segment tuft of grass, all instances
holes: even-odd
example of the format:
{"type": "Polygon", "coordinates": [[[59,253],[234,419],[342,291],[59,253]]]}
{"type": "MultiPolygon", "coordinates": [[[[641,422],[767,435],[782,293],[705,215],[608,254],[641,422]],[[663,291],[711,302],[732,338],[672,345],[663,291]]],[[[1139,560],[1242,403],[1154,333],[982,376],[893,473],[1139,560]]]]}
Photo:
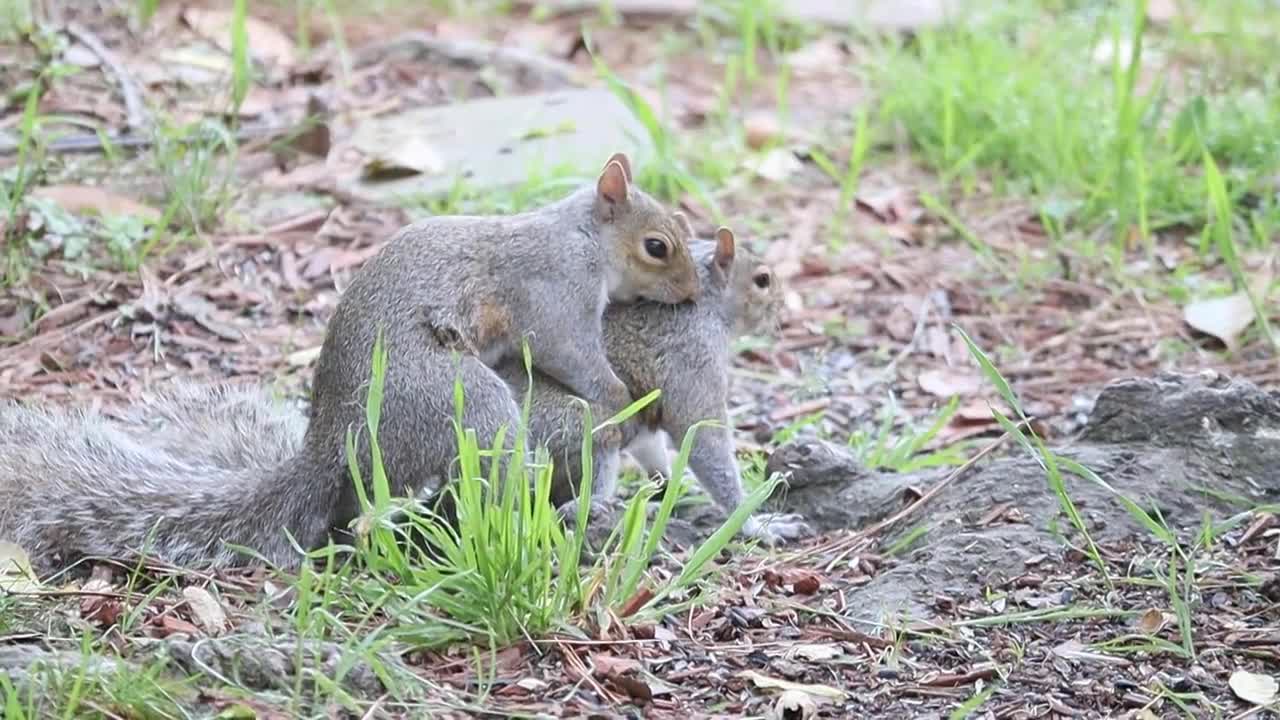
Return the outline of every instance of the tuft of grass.
{"type": "MultiPolygon", "coordinates": [[[[366,403],[366,429],[371,461],[367,485],[356,460],[355,434],[348,434],[348,459],[362,513],[354,528],[354,547],[331,546],[312,554],[326,563],[322,569],[305,568],[299,578],[293,621],[301,633],[349,643],[364,642],[370,651],[393,641],[428,647],[464,642],[494,649],[605,619],[636,598],[640,618],[690,604],[702,595],[692,591],[707,575],[711,562],[772,491],[778,479],[760,486],[712,537],[695,550],[673,581],[659,585],[648,577],[676,503],[687,488],[683,482],[669,482],[651,520],[647,508],[657,489],[642,490],[627,503],[622,519],[593,562],[583,566],[585,533],[565,531],[550,500],[553,464],[544,447],[528,451],[525,430],[530,399],[527,395],[520,427],[505,430],[484,447],[473,429],[462,426],[465,388],[455,381],[455,430],[459,448],[455,476],[442,493],[451,501],[453,520],[443,518],[416,498],[392,498],[378,440],[387,358],[380,334],[374,346],[373,372],[366,403]]],[[[588,411],[583,442],[584,467],[577,528],[585,528],[590,504],[591,436],[605,425],[623,422],[658,396],[656,391],[594,428],[588,411]]],[[[697,428],[689,432],[672,469],[682,476],[697,428]]]]}
{"type": "Polygon", "coordinates": [[[0,239],[4,242],[6,259],[5,284],[13,284],[25,277],[28,258],[27,249],[20,240],[20,216],[29,192],[35,181],[43,171],[44,146],[39,137],[39,120],[38,104],[46,78],[42,75],[37,77],[27,91],[21,119],[17,163],[0,177],[0,203],[5,209],[5,234],[0,239]]]}
{"type": "MultiPolygon", "coordinates": [[[[717,219],[722,217],[719,207],[702,182],[690,170],[684,160],[677,134],[661,119],[658,112],[650,103],[610,69],[598,55],[593,54],[594,67],[609,88],[635,116],[647,133],[655,155],[640,168],[638,182],[647,187],[658,197],[668,200],[676,199],[685,193],[691,194],[709,208],[717,219]]],[[[584,41],[590,49],[590,39],[584,35],[584,41]]]]}
{"type": "Polygon", "coordinates": [[[246,97],[252,80],[248,48],[247,19],[247,0],[234,0],[230,32],[232,68],[232,102],[233,110],[238,110],[246,97]]]}
{"type": "Polygon", "coordinates": [[[33,32],[35,23],[34,9],[32,0],[0,0],[0,43],[12,43],[17,41],[33,32]]]}
{"type": "Polygon", "coordinates": [[[1203,250],[1211,241],[1216,248],[1219,256],[1230,271],[1233,278],[1248,298],[1265,338],[1274,349],[1280,352],[1280,342],[1272,331],[1265,299],[1270,287],[1261,287],[1262,298],[1258,297],[1259,293],[1249,281],[1244,271],[1234,237],[1234,220],[1233,203],[1228,191],[1226,182],[1211,154],[1205,149],[1204,156],[1205,180],[1210,209],[1210,220],[1203,230],[1201,245],[1203,250]]]}
{"type": "Polygon", "coordinates": [[[924,449],[950,421],[958,410],[959,398],[954,396],[936,415],[926,428],[918,430],[909,424],[896,436],[892,432],[898,416],[897,404],[890,402],[885,406],[880,423],[873,434],[860,429],[851,434],[847,444],[855,453],[861,465],[869,469],[885,469],[905,473],[933,467],[962,465],[967,461],[960,447],[953,446],[926,453],[924,449]]]}
{"type": "Polygon", "coordinates": [[[971,355],[978,363],[980,371],[995,388],[1008,407],[1012,408],[1021,420],[1018,425],[1013,422],[998,409],[991,407],[991,412],[1003,429],[1019,443],[1044,469],[1051,490],[1057,499],[1061,510],[1085,542],[1084,552],[1096,566],[1107,585],[1111,587],[1111,580],[1106,563],[1096,545],[1082,516],[1067,490],[1061,467],[1062,459],[1050,451],[1039,436],[1029,426],[1029,419],[1008,383],[999,372],[986,354],[979,348],[962,328],[955,326],[971,355]],[[1028,426],[1025,432],[1022,428],[1023,423],[1028,426]]]}
{"type": "Polygon", "coordinates": [[[182,700],[191,701],[192,692],[186,683],[172,681],[162,676],[166,669],[164,662],[150,662],[139,673],[131,674],[98,670],[90,665],[100,659],[89,637],[85,636],[81,644],[82,663],[74,669],[56,665],[31,667],[24,675],[13,678],[0,673],[0,715],[8,720],[33,720],[52,717],[69,718],[105,718],[128,717],[148,720],[188,717],[182,706],[182,700]]]}
{"type": "Polygon", "coordinates": [[[1280,160],[1280,146],[1265,128],[1280,120],[1280,102],[1248,99],[1259,93],[1268,98],[1269,87],[1215,86],[1203,80],[1207,71],[1183,67],[1190,79],[1176,83],[1168,64],[1157,65],[1156,57],[1169,46],[1168,37],[1156,44],[1145,20],[1145,1],[1138,0],[1107,9],[1078,10],[1051,15],[1025,4],[990,14],[965,27],[921,32],[913,44],[883,49],[871,75],[882,101],[881,114],[888,125],[902,128],[923,161],[940,172],[943,181],[974,190],[980,181],[992,183],[998,192],[1031,194],[1056,231],[1075,228],[1088,232],[1108,226],[1120,251],[1134,238],[1146,239],[1159,230],[1181,226],[1199,227],[1208,222],[1203,181],[1204,165],[1189,130],[1196,127],[1215,156],[1230,169],[1222,174],[1231,197],[1263,193],[1267,176],[1280,160]],[[1111,59],[1100,63],[1099,55],[1108,51],[1111,59]]]}
{"type": "Polygon", "coordinates": [[[234,193],[234,164],[237,147],[234,136],[225,126],[215,121],[203,120],[185,125],[157,124],[152,152],[153,162],[165,193],[166,205],[156,231],[140,250],[143,257],[165,238],[164,229],[175,223],[199,236],[222,217],[232,201],[234,193]]]}

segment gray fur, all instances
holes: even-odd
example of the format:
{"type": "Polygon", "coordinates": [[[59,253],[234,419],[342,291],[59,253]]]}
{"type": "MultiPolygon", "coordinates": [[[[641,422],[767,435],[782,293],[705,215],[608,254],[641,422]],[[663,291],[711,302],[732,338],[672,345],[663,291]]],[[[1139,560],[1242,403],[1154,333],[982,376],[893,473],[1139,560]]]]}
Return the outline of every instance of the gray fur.
{"type": "Polygon", "coordinates": [[[46,574],[88,556],[129,557],[146,548],[152,557],[177,565],[236,566],[253,560],[226,547],[224,542],[252,547],[274,565],[295,567],[301,558],[283,532],[286,528],[304,549],[322,544],[329,528],[328,516],[313,509],[326,500],[297,490],[313,481],[304,457],[295,458],[305,420],[298,412],[274,403],[264,391],[226,386],[191,386],[158,396],[153,402],[156,424],[149,426],[130,418],[116,422],[94,411],[60,408],[35,408],[11,402],[0,405],[0,496],[0,537],[26,549],[38,574],[46,574]],[[204,412],[188,416],[188,409],[200,405],[204,412]]]}

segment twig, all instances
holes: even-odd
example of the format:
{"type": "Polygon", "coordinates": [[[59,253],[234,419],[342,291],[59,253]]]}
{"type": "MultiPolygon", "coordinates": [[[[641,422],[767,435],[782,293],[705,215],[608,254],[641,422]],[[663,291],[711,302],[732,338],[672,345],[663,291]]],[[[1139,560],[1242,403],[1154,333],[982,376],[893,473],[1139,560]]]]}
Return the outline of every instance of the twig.
{"type": "Polygon", "coordinates": [[[95,316],[71,327],[58,327],[34,336],[22,342],[0,350],[0,360],[6,360],[30,349],[46,347],[95,325],[114,321],[122,312],[118,309],[114,309],[95,316]]]}
{"type": "Polygon", "coordinates": [[[138,133],[150,127],[150,118],[142,102],[139,88],[134,79],[111,50],[106,47],[98,37],[86,28],[73,22],[67,25],[67,32],[78,41],[90,49],[102,62],[115,78],[121,90],[126,108],[128,127],[138,133]]]}
{"type": "Polygon", "coordinates": [[[572,648],[561,640],[557,639],[556,643],[559,647],[566,665],[573,669],[583,681],[590,685],[603,700],[611,705],[616,706],[620,704],[620,699],[606,688],[594,678],[592,670],[585,665],[582,660],[572,648]]]}
{"type": "Polygon", "coordinates": [[[391,56],[406,53],[416,59],[437,60],[454,65],[476,68],[492,65],[529,73],[546,86],[574,86],[577,68],[571,64],[525,50],[503,47],[480,41],[443,39],[423,32],[408,32],[390,40],[371,44],[356,50],[352,56],[354,68],[363,67],[384,61],[391,56]]]}
{"type": "MultiPolygon", "coordinates": [[[[793,559],[809,557],[826,552],[844,553],[848,547],[855,547],[869,538],[895,524],[916,511],[958,478],[964,474],[981,460],[1003,444],[1010,437],[1007,432],[982,449],[962,465],[956,468],[940,481],[909,505],[893,515],[868,528],[854,532],[831,542],[804,549],[792,556],[793,559]]],[[[1028,418],[1017,425],[1021,427],[1032,419],[1028,418]]]]}
{"type": "MultiPolygon", "coordinates": [[[[997,439],[982,449],[962,465],[955,469],[911,504],[888,518],[858,533],[861,537],[868,537],[884,530],[916,511],[939,493],[955,480],[973,467],[978,462],[1000,446],[1011,436],[1006,432],[997,439]]],[[[1019,426],[1026,424],[1030,419],[1022,421],[1019,426]]]]}

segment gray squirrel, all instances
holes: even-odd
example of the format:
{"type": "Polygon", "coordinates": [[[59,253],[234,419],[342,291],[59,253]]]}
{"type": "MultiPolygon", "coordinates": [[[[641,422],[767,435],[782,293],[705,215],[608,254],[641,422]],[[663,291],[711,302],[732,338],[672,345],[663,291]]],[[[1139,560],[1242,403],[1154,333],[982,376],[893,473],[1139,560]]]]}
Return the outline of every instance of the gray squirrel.
{"type": "Polygon", "coordinates": [[[203,401],[197,389],[163,396],[154,410],[180,427],[196,406],[210,410],[186,427],[182,451],[157,451],[134,426],[78,411],[8,405],[0,414],[0,536],[25,548],[38,571],[54,571],[86,555],[121,557],[145,548],[157,559],[179,565],[242,565],[254,561],[226,545],[248,546],[272,564],[291,569],[302,560],[297,550],[323,546],[333,532],[344,533],[360,509],[347,462],[346,439],[353,432],[362,478],[369,478],[370,454],[363,427],[375,338],[381,335],[388,358],[379,442],[393,495],[410,496],[443,484],[456,453],[454,382],[459,378],[465,390],[464,424],[486,445],[504,426],[510,439],[521,417],[516,397],[492,368],[529,345],[535,366],[608,414],[631,402],[626,386],[612,370],[604,349],[602,313],[610,303],[644,300],[673,305],[697,298],[700,287],[689,244],[693,231],[688,221],[633,185],[627,156],[618,153],[608,159],[596,182],[536,210],[509,216],[440,216],[405,226],[355,274],[327,328],[312,384],[311,415],[300,444],[287,442],[300,421],[258,405],[254,392],[222,388],[203,401]]]}
{"type": "MultiPolygon", "coordinates": [[[[632,455],[648,475],[669,478],[671,472],[667,441],[682,442],[687,431],[699,422],[712,421],[697,428],[688,464],[702,488],[725,514],[733,512],[743,500],[744,491],[737,463],[727,409],[731,342],[742,334],[767,330],[776,323],[783,296],[771,269],[749,250],[736,247],[733,231],[721,226],[713,242],[699,241],[693,245],[703,290],[699,300],[675,306],[641,303],[609,306],[604,316],[606,350],[611,364],[637,399],[656,388],[663,390],[656,406],[625,422],[618,433],[593,435],[592,527],[611,520],[622,449],[632,455]]],[[[529,439],[548,448],[554,463],[552,499],[567,520],[576,517],[583,431],[583,409],[572,392],[534,369],[531,399],[529,439]]],[[[809,534],[810,528],[795,515],[756,515],[743,528],[744,534],[772,545],[809,534]]],[[[522,398],[529,389],[529,373],[520,362],[506,362],[498,370],[522,398]]],[[[593,412],[593,421],[598,424],[607,419],[593,412]]]]}

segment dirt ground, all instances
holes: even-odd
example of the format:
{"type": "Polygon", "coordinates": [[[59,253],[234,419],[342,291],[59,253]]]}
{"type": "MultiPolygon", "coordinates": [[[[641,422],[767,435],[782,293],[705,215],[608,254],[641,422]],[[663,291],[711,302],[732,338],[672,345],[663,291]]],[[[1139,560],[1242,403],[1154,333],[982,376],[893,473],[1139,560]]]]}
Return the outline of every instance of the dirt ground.
{"type": "MultiPolygon", "coordinates": [[[[763,48],[749,57],[759,78],[726,91],[725,29],[660,2],[613,17],[546,6],[463,12],[384,2],[380,12],[298,13],[293,3],[252,3],[248,50],[262,72],[235,114],[223,113],[233,62],[225,46],[230,12],[216,3],[162,3],[143,28],[124,4],[58,3],[37,39],[0,45],[0,87],[31,83],[54,57],[80,72],[43,76],[41,149],[22,145],[25,94],[9,92],[0,111],[1,168],[38,167],[33,195],[69,212],[33,208],[0,217],[7,248],[7,281],[0,293],[0,387],[7,398],[116,406],[174,378],[274,383],[302,398],[327,320],[351,275],[404,222],[430,212],[506,210],[535,202],[557,186],[487,187],[481,170],[468,186],[415,202],[380,200],[362,178],[373,168],[414,178],[438,160],[411,127],[383,124],[414,110],[605,84],[593,72],[593,54],[659,110],[678,149],[710,190],[672,193],[704,236],[725,218],[786,284],[786,309],[776,338],[746,342],[735,357],[732,413],[743,459],[791,476],[779,508],[804,514],[820,532],[794,547],[725,555],[715,594],[657,624],[607,626],[497,649],[489,678],[477,673],[470,648],[387,653],[380,667],[335,645],[291,643],[284,629],[260,626],[271,580],[259,572],[197,579],[220,587],[235,633],[206,634],[190,605],[163,592],[120,629],[135,601],[115,590],[12,599],[0,628],[0,670],[20,679],[33,657],[80,662],[78,632],[87,628],[129,668],[149,667],[155,657],[204,679],[187,710],[199,717],[549,716],[554,717],[1266,717],[1276,715],[1274,679],[1280,672],[1280,394],[1275,348],[1259,335],[1230,348],[1189,326],[1179,300],[1119,282],[1095,257],[1052,241],[1032,200],[987,184],[959,193],[898,139],[875,147],[850,200],[814,156],[849,157],[858,108],[876,101],[859,64],[873,60],[868,47],[829,27],[806,34],[784,63],[763,48]],[[972,357],[956,326],[987,351],[1053,454],[1035,453],[1003,433],[990,408],[1012,411],[972,357]],[[913,457],[959,457],[950,463],[872,467],[865,449],[886,417],[898,439],[927,426],[953,398],[953,412],[913,457]],[[335,678],[351,702],[300,707],[302,666],[335,678]],[[154,236],[104,221],[112,213],[158,218],[183,231],[154,236]],[[1045,465],[1058,457],[1092,469],[1105,484],[1071,475],[1057,494],[1045,465]],[[213,134],[181,135],[210,120],[241,128],[233,143],[213,134]],[[103,153],[90,126],[139,140],[103,153]],[[354,141],[363,131],[399,149],[377,158],[354,141]],[[424,32],[441,46],[403,45],[402,31],[424,32]],[[236,147],[229,178],[208,159],[236,147]],[[392,692],[398,672],[417,683],[409,697],[392,692]],[[1134,500],[1157,527],[1145,526],[1117,496],[1134,500]],[[1236,683],[1263,682],[1261,700],[1250,701],[1236,683]],[[737,134],[720,144],[728,118],[737,134]]],[[[685,512],[672,537],[678,552],[712,527],[705,504],[685,512]]],[[[85,706],[90,717],[153,717],[122,693],[85,706]]],[[[1169,240],[1157,256],[1175,264],[1190,244],[1169,240]]],[[[1120,264],[1153,262],[1135,248],[1120,264]]]]}

